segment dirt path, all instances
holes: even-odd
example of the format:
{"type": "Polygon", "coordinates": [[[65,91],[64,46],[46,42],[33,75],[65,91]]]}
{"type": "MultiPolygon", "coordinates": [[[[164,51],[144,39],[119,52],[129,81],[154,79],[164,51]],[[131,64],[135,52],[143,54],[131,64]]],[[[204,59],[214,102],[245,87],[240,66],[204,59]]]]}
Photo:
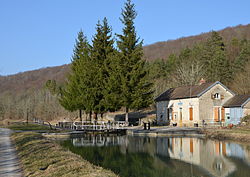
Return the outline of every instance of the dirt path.
{"type": "Polygon", "coordinates": [[[21,177],[22,175],[22,171],[20,167],[19,162],[16,155],[16,151],[10,140],[10,138],[11,130],[3,128],[0,128],[0,177],[21,177]]]}

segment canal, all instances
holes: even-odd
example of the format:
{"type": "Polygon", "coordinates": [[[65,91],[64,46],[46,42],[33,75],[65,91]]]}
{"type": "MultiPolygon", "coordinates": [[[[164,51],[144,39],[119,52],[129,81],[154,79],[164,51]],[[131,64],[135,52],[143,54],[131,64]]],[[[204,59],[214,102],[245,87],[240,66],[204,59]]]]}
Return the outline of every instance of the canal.
{"type": "Polygon", "coordinates": [[[235,177],[250,177],[250,145],[246,145],[223,141],[217,141],[206,139],[197,138],[179,137],[172,138],[166,137],[137,137],[125,135],[124,136],[110,135],[84,135],[80,137],[75,137],[60,143],[74,153],[81,155],[85,159],[93,163],[94,164],[113,171],[121,177],[171,177],[184,176],[182,177],[198,176],[235,177]]]}

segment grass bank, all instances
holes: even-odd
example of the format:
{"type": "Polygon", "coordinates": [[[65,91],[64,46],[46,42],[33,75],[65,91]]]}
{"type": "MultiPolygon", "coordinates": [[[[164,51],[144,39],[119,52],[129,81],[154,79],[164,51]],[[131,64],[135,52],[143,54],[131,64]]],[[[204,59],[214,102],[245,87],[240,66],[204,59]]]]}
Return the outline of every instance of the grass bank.
{"type": "Polygon", "coordinates": [[[81,157],[65,149],[58,144],[50,140],[43,138],[41,134],[32,132],[23,132],[21,133],[16,133],[12,134],[12,139],[15,143],[17,150],[22,166],[24,172],[24,176],[33,177],[91,177],[95,177],[116,176],[112,171],[106,170],[100,167],[96,166],[85,160],[81,157]]]}
{"type": "Polygon", "coordinates": [[[204,132],[208,138],[222,140],[229,140],[241,142],[248,143],[250,143],[250,128],[249,126],[245,126],[243,127],[234,127],[230,129],[231,128],[208,128],[204,130],[204,132]]]}
{"type": "Polygon", "coordinates": [[[21,124],[12,124],[4,127],[14,130],[19,130],[26,131],[41,130],[50,130],[52,129],[48,126],[35,124],[30,123],[28,124],[25,123],[21,124]]]}

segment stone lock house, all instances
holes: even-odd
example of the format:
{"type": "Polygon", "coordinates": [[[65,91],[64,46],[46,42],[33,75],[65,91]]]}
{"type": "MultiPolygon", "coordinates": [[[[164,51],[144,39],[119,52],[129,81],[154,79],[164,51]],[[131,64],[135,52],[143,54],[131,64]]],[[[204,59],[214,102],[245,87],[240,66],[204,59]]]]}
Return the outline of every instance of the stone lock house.
{"type": "Polygon", "coordinates": [[[188,126],[200,126],[204,124],[208,125],[232,123],[239,122],[240,118],[245,115],[250,113],[250,103],[242,105],[240,106],[245,106],[245,111],[242,111],[242,114],[236,115],[239,117],[231,119],[237,119],[237,121],[230,121],[232,115],[230,113],[235,105],[229,104],[237,97],[234,92],[230,90],[224,85],[218,81],[211,83],[206,83],[203,79],[199,85],[176,87],[178,88],[171,88],[167,90],[161,94],[155,99],[156,103],[157,124],[160,125],[188,126]],[[223,107],[225,103],[226,107],[223,107]]]}

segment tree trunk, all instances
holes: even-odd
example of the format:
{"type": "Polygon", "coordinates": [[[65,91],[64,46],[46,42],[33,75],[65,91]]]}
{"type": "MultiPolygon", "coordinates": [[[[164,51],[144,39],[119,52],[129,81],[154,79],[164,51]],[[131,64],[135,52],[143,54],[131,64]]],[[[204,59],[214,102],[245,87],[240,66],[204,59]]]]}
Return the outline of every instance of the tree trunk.
{"type": "Polygon", "coordinates": [[[79,114],[80,120],[82,123],[82,111],[83,110],[79,109],[79,114]]]}
{"type": "Polygon", "coordinates": [[[126,107],[125,122],[128,124],[129,123],[128,118],[129,120],[129,114],[128,116],[129,109],[126,107]]]}
{"type": "Polygon", "coordinates": [[[101,113],[101,118],[103,121],[103,113],[101,113]]]}
{"type": "Polygon", "coordinates": [[[29,109],[27,108],[26,121],[27,125],[28,124],[29,114],[29,109]]]}
{"type": "Polygon", "coordinates": [[[88,114],[85,110],[85,120],[88,121],[88,114]]]}
{"type": "Polygon", "coordinates": [[[94,118],[97,122],[98,117],[97,119],[98,114],[96,113],[94,113],[94,118]]]}
{"type": "Polygon", "coordinates": [[[91,121],[92,117],[92,111],[90,111],[89,116],[89,121],[91,121]]]}

